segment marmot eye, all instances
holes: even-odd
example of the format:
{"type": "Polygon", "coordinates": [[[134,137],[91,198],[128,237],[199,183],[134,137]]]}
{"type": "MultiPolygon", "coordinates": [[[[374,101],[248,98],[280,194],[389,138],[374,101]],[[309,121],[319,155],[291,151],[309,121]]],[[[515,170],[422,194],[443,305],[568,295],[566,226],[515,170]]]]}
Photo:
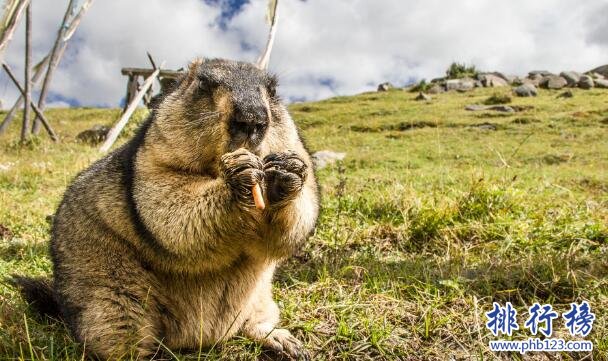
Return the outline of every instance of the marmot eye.
{"type": "Polygon", "coordinates": [[[277,83],[278,83],[276,78],[274,77],[272,77],[267,80],[266,88],[269,96],[272,98],[276,97],[276,91],[277,83]]]}
{"type": "Polygon", "coordinates": [[[214,89],[217,85],[205,79],[200,79],[199,82],[198,88],[200,93],[205,94],[211,94],[214,89]]]}
{"type": "Polygon", "coordinates": [[[211,78],[207,76],[203,75],[199,75],[198,80],[198,85],[199,93],[204,94],[210,94],[212,93],[214,89],[218,87],[218,82],[211,78]]]}

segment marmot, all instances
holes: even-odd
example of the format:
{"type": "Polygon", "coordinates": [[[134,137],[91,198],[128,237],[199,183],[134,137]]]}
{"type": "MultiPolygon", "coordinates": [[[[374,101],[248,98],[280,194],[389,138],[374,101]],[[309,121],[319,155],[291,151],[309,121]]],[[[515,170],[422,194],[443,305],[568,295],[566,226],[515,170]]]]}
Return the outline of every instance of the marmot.
{"type": "Polygon", "coordinates": [[[54,267],[52,280],[15,278],[27,300],[44,312],[57,315],[66,322],[76,339],[86,345],[86,349],[103,360],[123,357],[150,358],[158,351],[160,341],[170,349],[191,349],[213,345],[238,333],[296,359],[309,357],[300,342],[285,329],[278,328],[279,310],[272,298],[271,283],[277,263],[289,256],[314,230],[319,209],[318,192],[311,159],[303,144],[293,121],[276,93],[277,79],[252,64],[220,59],[200,59],[192,62],[171,92],[163,97],[132,139],[79,174],[67,190],[54,218],[51,241],[51,254],[54,267]],[[251,187],[261,184],[267,205],[263,212],[254,206],[251,187]]]}

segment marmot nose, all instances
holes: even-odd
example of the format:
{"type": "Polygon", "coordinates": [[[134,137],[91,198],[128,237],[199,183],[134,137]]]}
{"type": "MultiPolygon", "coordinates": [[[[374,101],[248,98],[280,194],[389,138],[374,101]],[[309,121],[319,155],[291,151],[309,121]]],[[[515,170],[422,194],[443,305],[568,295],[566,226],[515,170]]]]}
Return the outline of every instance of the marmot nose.
{"type": "Polygon", "coordinates": [[[230,127],[233,132],[233,135],[243,135],[250,137],[263,134],[267,128],[268,122],[268,118],[266,110],[264,107],[247,107],[247,109],[236,108],[232,117],[230,127]]]}

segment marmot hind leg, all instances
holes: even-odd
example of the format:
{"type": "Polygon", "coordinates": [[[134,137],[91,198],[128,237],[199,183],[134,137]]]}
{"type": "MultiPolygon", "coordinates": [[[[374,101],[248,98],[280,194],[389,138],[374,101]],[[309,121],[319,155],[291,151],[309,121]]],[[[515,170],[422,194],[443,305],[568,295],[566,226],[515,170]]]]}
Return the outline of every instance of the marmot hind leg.
{"type": "Polygon", "coordinates": [[[92,252],[97,258],[90,257],[86,259],[79,258],[79,264],[61,262],[55,271],[55,286],[64,319],[70,327],[75,337],[83,344],[86,351],[102,360],[131,359],[149,359],[156,354],[163,337],[163,312],[165,303],[159,293],[155,277],[148,272],[135,260],[128,257],[117,257],[118,253],[113,251],[109,254],[101,252],[92,252]],[[77,268],[78,272],[70,271],[77,268]]]}
{"type": "Polygon", "coordinates": [[[148,309],[124,290],[99,288],[94,291],[98,296],[82,309],[77,332],[77,336],[84,345],[85,349],[92,354],[104,360],[126,359],[147,360],[154,356],[159,350],[159,338],[158,331],[153,318],[148,309]]]}

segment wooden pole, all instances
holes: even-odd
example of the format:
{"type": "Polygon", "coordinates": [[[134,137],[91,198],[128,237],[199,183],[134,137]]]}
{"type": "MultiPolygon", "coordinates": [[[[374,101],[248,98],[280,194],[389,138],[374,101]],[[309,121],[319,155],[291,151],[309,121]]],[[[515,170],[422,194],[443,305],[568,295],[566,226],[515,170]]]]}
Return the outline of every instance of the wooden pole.
{"type": "Polygon", "coordinates": [[[156,78],[160,72],[160,68],[164,67],[164,61],[160,67],[155,70],[145,81],[119,120],[112,128],[108,133],[106,140],[100,148],[100,152],[106,153],[117,139],[120,132],[124,127],[127,123],[130,117],[137,107],[139,103],[156,78]]]}
{"type": "Polygon", "coordinates": [[[85,0],[76,16],[73,19],[67,29],[64,33],[62,40],[65,43],[71,38],[79,24],[93,2],[93,0],[85,0]]]}
{"type": "MultiPolygon", "coordinates": [[[[74,0],[69,0],[68,6],[61,24],[54,44],[51,53],[49,63],[43,82],[38,102],[38,107],[43,111],[45,107],[45,102],[50,82],[55,69],[57,67],[59,60],[59,51],[65,31],[66,24],[74,6],[74,0]]],[[[38,117],[34,121],[32,132],[36,135],[39,131],[39,126],[38,117]]]]}
{"type": "Polygon", "coordinates": [[[276,27],[278,19],[277,7],[278,5],[278,0],[269,0],[269,7],[267,16],[270,24],[270,28],[268,37],[266,45],[264,50],[258,59],[256,63],[258,67],[264,70],[268,68],[270,57],[272,50],[274,42],[276,31],[276,27]]]}
{"type": "Polygon", "coordinates": [[[26,11],[25,45],[25,65],[24,76],[25,86],[23,122],[21,133],[21,142],[25,142],[29,137],[30,112],[31,94],[31,78],[30,74],[31,68],[31,31],[32,15],[31,4],[28,4],[26,11]]]}
{"type": "MultiPolygon", "coordinates": [[[[0,125],[0,134],[4,133],[13,120],[17,112],[23,105],[24,97],[20,94],[14,104],[8,112],[5,117],[3,121],[0,125]]],[[[47,54],[38,64],[33,67],[34,71],[34,75],[32,77],[32,91],[38,83],[48,64],[49,58],[47,54]]]]}
{"type": "MultiPolygon", "coordinates": [[[[50,124],[41,111],[33,101],[31,101],[30,104],[36,115],[41,119],[42,123],[52,140],[56,142],[58,138],[56,134],[53,130],[50,124]]],[[[10,68],[7,63],[2,63],[2,67],[23,96],[25,96],[25,91],[18,81],[10,68]]]]}
{"type": "Polygon", "coordinates": [[[31,0],[14,0],[12,1],[8,1],[6,5],[6,12],[2,17],[3,22],[0,26],[2,27],[0,30],[0,62],[3,58],[4,53],[11,39],[18,24],[22,14],[25,9],[29,4],[31,0]]]}

